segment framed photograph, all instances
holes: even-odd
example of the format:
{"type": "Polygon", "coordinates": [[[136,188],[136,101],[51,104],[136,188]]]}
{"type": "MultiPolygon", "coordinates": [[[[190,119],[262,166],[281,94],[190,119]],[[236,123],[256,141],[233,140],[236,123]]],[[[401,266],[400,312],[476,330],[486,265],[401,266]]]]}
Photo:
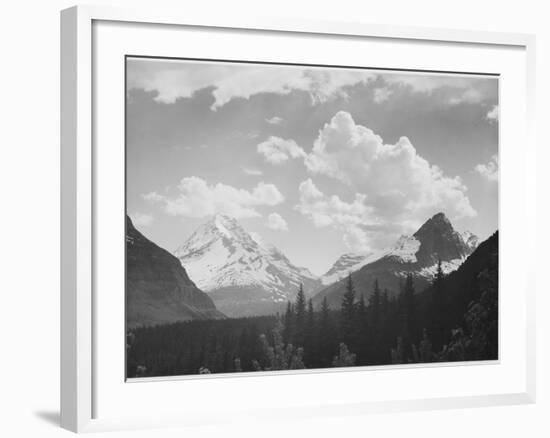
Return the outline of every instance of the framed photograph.
{"type": "Polygon", "coordinates": [[[61,424],[70,431],[85,431],[217,423],[249,418],[302,417],[535,402],[534,269],[525,256],[533,250],[535,231],[535,146],[532,133],[534,36],[273,19],[228,22],[185,14],[75,6],[62,12],[62,219],[61,424]]]}

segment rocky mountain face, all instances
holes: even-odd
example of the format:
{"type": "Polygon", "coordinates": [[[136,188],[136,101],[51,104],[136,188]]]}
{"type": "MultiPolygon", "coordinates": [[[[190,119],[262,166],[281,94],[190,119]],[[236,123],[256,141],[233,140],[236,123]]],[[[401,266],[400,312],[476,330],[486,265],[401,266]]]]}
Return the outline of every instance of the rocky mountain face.
{"type": "Polygon", "coordinates": [[[177,249],[174,253],[195,283],[211,297],[220,311],[229,316],[235,317],[275,313],[281,310],[289,299],[293,301],[301,283],[307,296],[319,289],[321,283],[309,270],[293,265],[279,249],[255,239],[234,219],[224,215],[217,215],[197,229],[186,242],[177,249]]]}
{"type": "Polygon", "coordinates": [[[127,323],[128,328],[161,324],[197,319],[224,318],[223,314],[217,310],[211,298],[199,289],[190,279],[178,259],[143,236],[133,225],[128,215],[126,221],[126,301],[127,323]]]}
{"type": "Polygon", "coordinates": [[[337,274],[340,280],[328,286],[315,295],[313,300],[315,305],[319,306],[325,297],[331,307],[336,308],[340,306],[342,296],[345,290],[345,278],[351,271],[357,295],[363,294],[367,299],[371,292],[376,278],[382,289],[387,289],[390,295],[395,295],[399,292],[401,283],[409,272],[414,276],[416,286],[419,291],[428,286],[436,271],[438,262],[441,261],[443,272],[448,273],[457,269],[463,262],[477,247],[478,238],[469,232],[462,233],[456,232],[447,217],[442,213],[438,213],[428,220],[411,236],[402,236],[393,247],[379,254],[359,258],[357,264],[348,269],[345,273],[340,270],[337,274]]]}

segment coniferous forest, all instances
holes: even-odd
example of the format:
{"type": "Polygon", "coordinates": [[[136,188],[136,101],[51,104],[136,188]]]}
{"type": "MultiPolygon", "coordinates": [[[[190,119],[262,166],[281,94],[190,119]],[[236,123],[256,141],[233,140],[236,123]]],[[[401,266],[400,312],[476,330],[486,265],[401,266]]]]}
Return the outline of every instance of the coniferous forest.
{"type": "Polygon", "coordinates": [[[408,274],[397,287],[397,293],[380,288],[376,279],[369,290],[360,290],[355,287],[351,274],[347,279],[346,290],[339,309],[330,309],[325,298],[320,307],[316,309],[300,287],[295,301],[287,304],[286,311],[272,316],[199,320],[133,329],[127,333],[127,374],[128,378],[194,374],[221,373],[396,364],[485,360],[498,360],[498,232],[486,241],[454,272],[444,275],[440,264],[431,285],[423,290],[417,290],[413,276],[408,274]]]}

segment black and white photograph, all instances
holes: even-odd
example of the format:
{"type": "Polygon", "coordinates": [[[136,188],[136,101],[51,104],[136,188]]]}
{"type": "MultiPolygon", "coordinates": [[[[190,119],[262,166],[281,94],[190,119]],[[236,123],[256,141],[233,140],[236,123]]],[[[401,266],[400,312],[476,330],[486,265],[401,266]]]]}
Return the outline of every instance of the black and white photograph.
{"type": "Polygon", "coordinates": [[[346,67],[127,56],[126,61],[126,226],[126,285],[126,375],[128,379],[212,374],[284,371],[499,360],[499,77],[492,75],[346,67]]]}

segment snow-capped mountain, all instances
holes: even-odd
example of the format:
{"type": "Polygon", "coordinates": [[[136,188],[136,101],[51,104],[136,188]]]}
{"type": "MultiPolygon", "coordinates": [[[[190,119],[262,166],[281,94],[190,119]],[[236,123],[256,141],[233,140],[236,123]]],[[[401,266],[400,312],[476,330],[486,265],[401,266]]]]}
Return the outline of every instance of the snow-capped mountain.
{"type": "Polygon", "coordinates": [[[263,243],[260,239],[254,238],[234,219],[224,215],[217,215],[198,228],[174,253],[197,286],[211,297],[220,311],[229,316],[243,316],[273,313],[282,309],[288,300],[294,300],[301,283],[307,296],[320,288],[320,282],[308,269],[293,265],[284,254],[274,246],[263,243]]]}
{"type": "Polygon", "coordinates": [[[399,289],[400,282],[409,273],[413,274],[418,290],[429,284],[437,269],[438,262],[441,261],[442,270],[446,273],[456,270],[471,253],[476,249],[478,242],[478,237],[469,232],[460,233],[455,230],[446,216],[442,213],[438,213],[427,221],[411,236],[401,236],[393,246],[379,253],[366,256],[359,256],[347,255],[345,260],[350,260],[350,264],[340,263],[340,258],[323,279],[331,272],[332,278],[341,279],[335,283],[329,285],[314,297],[314,303],[319,304],[326,295],[329,305],[338,306],[345,288],[345,278],[351,272],[357,292],[366,296],[370,294],[374,280],[378,279],[380,287],[388,289],[389,294],[396,294],[399,289]]]}
{"type": "MultiPolygon", "coordinates": [[[[433,233],[445,233],[450,223],[443,213],[436,215],[412,236],[401,236],[394,245],[382,251],[365,254],[348,253],[341,256],[334,264],[321,278],[322,285],[329,285],[344,278],[368,264],[385,257],[405,263],[416,263],[421,243],[417,234],[425,235],[425,230],[433,227],[433,233]]],[[[446,237],[457,249],[456,253],[445,254],[438,252],[443,248],[437,248],[437,256],[442,255],[442,269],[446,273],[456,270],[468,255],[477,248],[479,239],[473,233],[466,231],[460,233],[453,230],[446,237]]],[[[438,258],[435,262],[433,257],[428,260],[423,260],[424,264],[428,264],[419,273],[427,278],[433,277],[436,271],[438,258]]],[[[434,247],[430,250],[422,253],[425,258],[427,252],[434,252],[434,247]]],[[[428,236],[423,236],[425,241],[428,236]]]]}

